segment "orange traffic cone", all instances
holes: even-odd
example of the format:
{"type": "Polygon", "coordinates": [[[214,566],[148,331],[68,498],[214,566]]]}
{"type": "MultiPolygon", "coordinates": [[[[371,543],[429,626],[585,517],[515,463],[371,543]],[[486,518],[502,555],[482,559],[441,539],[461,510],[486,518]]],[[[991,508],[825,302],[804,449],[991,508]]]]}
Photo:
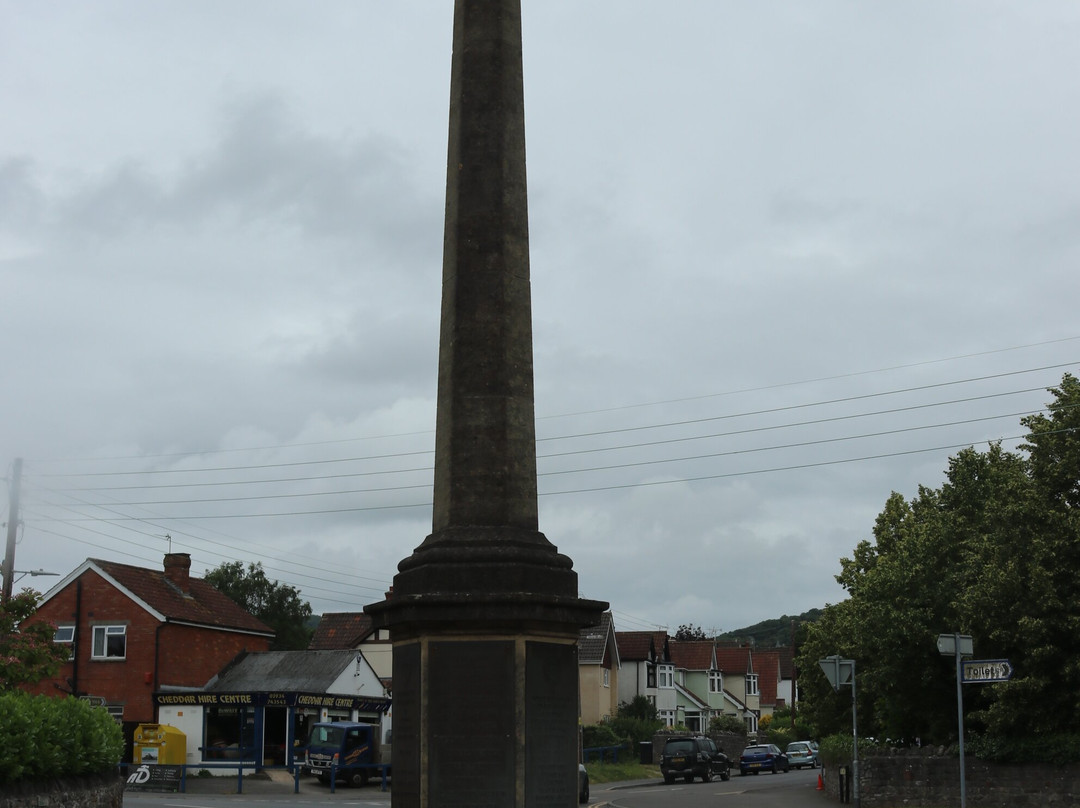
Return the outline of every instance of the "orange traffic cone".
{"type": "Polygon", "coordinates": [[[822,776],[819,772],[817,785],[816,790],[824,790],[824,786],[822,776]]]}

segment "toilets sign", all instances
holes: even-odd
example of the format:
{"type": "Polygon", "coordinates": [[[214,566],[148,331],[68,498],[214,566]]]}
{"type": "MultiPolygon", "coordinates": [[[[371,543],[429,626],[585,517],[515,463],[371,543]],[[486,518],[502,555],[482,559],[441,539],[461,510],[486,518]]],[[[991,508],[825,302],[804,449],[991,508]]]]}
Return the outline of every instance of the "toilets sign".
{"type": "Polygon", "coordinates": [[[966,660],[961,663],[962,683],[991,683],[1008,681],[1013,674],[1013,669],[1009,660],[966,660]]]}

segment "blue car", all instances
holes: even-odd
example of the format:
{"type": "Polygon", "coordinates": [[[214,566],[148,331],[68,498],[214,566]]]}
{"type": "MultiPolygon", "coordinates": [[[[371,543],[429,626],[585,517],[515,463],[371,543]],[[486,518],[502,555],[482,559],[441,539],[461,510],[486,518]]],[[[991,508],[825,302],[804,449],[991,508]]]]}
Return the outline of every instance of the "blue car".
{"type": "Polygon", "coordinates": [[[775,744],[763,744],[746,747],[740,757],[740,775],[744,776],[750,773],[757,775],[762,771],[769,771],[773,773],[789,771],[790,765],[787,757],[775,744]]]}

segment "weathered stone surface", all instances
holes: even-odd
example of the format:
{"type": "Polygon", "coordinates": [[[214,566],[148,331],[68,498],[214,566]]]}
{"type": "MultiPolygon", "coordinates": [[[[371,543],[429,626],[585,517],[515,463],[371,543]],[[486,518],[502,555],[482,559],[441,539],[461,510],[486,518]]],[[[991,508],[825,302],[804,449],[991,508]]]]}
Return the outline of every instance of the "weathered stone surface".
{"type": "Polygon", "coordinates": [[[94,777],[75,777],[41,781],[21,782],[0,786],[0,808],[121,808],[123,802],[124,780],[118,775],[105,775],[94,777]]]}
{"type": "MultiPolygon", "coordinates": [[[[860,801],[865,808],[888,808],[892,806],[929,807],[960,804],[959,760],[957,756],[940,754],[934,747],[910,750],[898,750],[890,754],[860,755],[860,801]]],[[[1048,805],[1065,806],[1080,805],[1080,764],[1062,767],[1040,764],[1009,765],[977,760],[969,756],[965,760],[965,779],[966,801],[969,808],[1044,808],[1048,805]]],[[[831,766],[824,773],[824,784],[829,797],[840,800],[840,779],[838,766],[831,766]]]]}
{"type": "Polygon", "coordinates": [[[455,0],[432,533],[399,566],[391,599],[367,608],[378,626],[389,626],[394,644],[394,806],[543,807],[576,805],[577,662],[576,641],[581,627],[597,623],[606,604],[580,599],[572,563],[538,530],[530,277],[529,261],[520,0],[455,0]]]}

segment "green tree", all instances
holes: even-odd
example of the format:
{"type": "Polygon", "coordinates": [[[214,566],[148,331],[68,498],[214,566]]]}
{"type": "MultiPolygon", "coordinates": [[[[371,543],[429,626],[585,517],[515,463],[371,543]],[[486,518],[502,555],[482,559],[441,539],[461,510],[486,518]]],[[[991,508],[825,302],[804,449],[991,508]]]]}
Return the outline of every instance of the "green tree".
{"type": "Polygon", "coordinates": [[[653,703],[649,698],[643,695],[637,695],[629,702],[621,702],[618,707],[617,713],[619,718],[628,718],[649,721],[655,721],[658,717],[657,709],[653,703]]]}
{"type": "Polygon", "coordinates": [[[35,613],[42,596],[32,589],[25,589],[12,595],[6,603],[0,604],[0,692],[13,690],[23,684],[33,683],[56,675],[68,655],[68,648],[53,642],[56,627],[48,622],[30,619],[35,613]]]}
{"type": "Polygon", "coordinates": [[[246,571],[241,561],[225,563],[207,573],[204,579],[276,631],[271,650],[302,650],[307,648],[312,632],[305,624],[312,614],[311,604],[302,600],[300,590],[292,586],[268,579],[260,563],[249,563],[246,571]]]}
{"type": "Polygon", "coordinates": [[[955,738],[955,682],[952,661],[938,655],[934,641],[937,634],[959,632],[973,636],[978,657],[1011,659],[1016,673],[1009,683],[970,689],[965,693],[966,727],[1002,736],[1069,730],[1080,703],[1080,520],[1077,516],[1080,487],[1080,382],[1067,374],[1045,413],[1022,419],[1030,433],[1020,455],[993,443],[986,452],[968,448],[950,459],[945,481],[939,489],[921,488],[910,502],[894,492],[875,522],[872,541],[859,542],[850,558],[841,559],[838,580],[850,597],[826,608],[819,622],[809,625],[799,655],[801,707],[823,735],[850,727],[850,692],[834,693],[817,670],[816,660],[834,653],[857,660],[860,729],[869,736],[944,742],[955,738]]]}
{"type": "Polygon", "coordinates": [[[691,623],[680,625],[677,630],[674,639],[682,641],[691,640],[704,640],[708,639],[703,628],[691,623]]]}

